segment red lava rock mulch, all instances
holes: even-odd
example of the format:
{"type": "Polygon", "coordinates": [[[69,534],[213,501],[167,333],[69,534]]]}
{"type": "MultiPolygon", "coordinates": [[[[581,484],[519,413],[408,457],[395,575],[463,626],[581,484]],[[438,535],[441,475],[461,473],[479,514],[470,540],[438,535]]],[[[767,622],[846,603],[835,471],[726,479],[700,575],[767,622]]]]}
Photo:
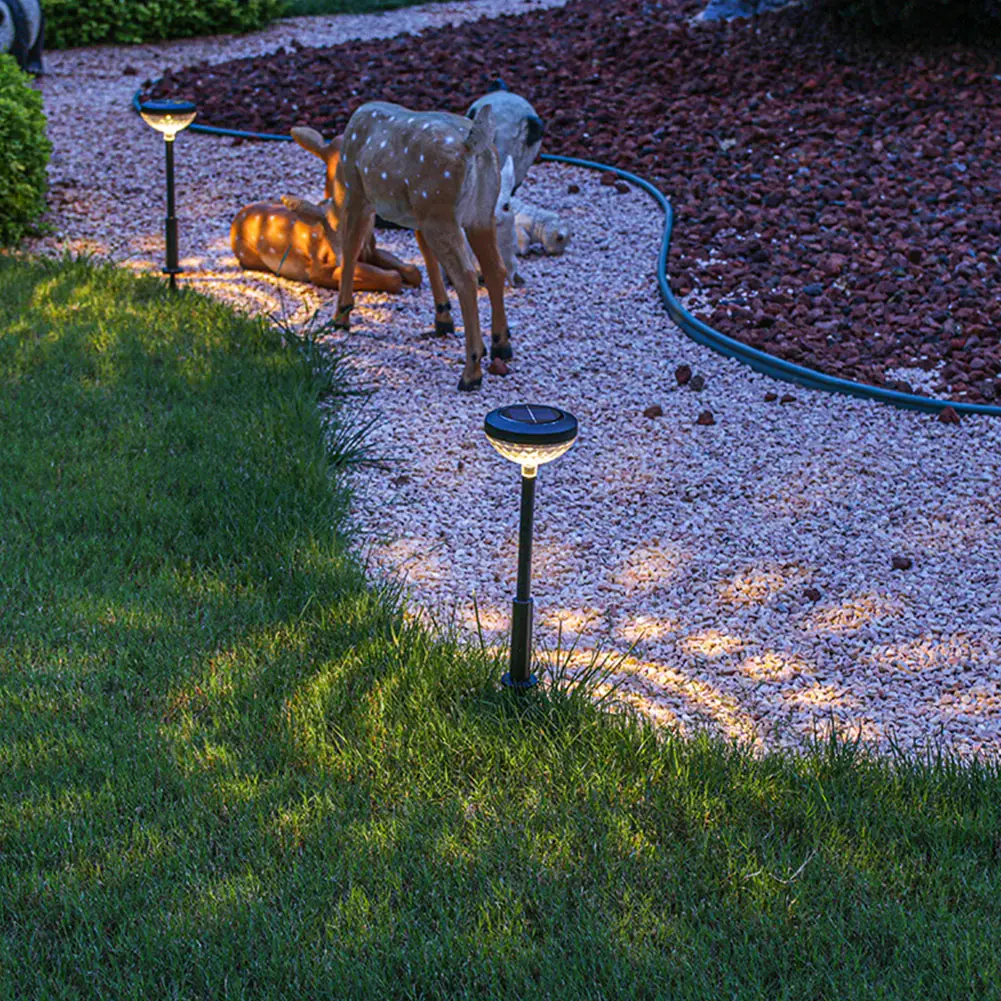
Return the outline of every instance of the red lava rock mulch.
{"type": "Polygon", "coordinates": [[[842,377],[965,401],[1001,403],[1001,172],[1001,77],[996,52],[957,46],[922,52],[912,48],[861,49],[836,34],[817,12],[801,7],[730,24],[690,25],[699,0],[574,0],[565,7],[406,36],[172,70],[145,93],[197,101],[202,123],[276,133],[305,122],[330,134],[342,130],[352,110],[368,99],[384,99],[419,109],[442,107],[461,112],[499,78],[531,100],[547,123],[546,151],[600,160],[649,178],[672,197],[677,223],[669,268],[674,289],[715,328],[774,355],[842,377]]]}

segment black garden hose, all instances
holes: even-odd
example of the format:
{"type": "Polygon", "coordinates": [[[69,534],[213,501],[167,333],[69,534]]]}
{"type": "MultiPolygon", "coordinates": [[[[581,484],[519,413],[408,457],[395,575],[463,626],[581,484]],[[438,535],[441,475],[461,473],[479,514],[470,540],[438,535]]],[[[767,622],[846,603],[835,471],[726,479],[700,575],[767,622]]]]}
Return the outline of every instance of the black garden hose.
{"type": "MultiPolygon", "coordinates": [[[[650,182],[623,169],[579,158],[542,153],[541,161],[560,163],[613,174],[648,193],[664,212],[664,229],[657,265],[657,279],[661,297],[672,320],[693,340],[747,365],[756,371],[776,379],[797,384],[809,389],[843,394],[897,406],[935,414],[950,406],[959,414],[1001,417],[1001,406],[958,402],[910,394],[832,376],[783,360],[716,331],[687,311],[671,290],[667,275],[667,265],[674,225],[673,209],[667,197],[650,182]]],[[[193,123],[188,130],[220,136],[273,141],[292,141],[289,135],[249,132],[193,123]]],[[[140,100],[138,90],[133,99],[133,107],[138,113],[140,100]]]]}

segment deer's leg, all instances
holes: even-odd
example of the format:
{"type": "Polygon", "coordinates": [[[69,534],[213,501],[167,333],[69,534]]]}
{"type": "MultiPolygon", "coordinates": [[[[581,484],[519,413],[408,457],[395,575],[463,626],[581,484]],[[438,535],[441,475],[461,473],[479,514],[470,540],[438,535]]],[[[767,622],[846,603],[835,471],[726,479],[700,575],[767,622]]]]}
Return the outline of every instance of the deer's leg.
{"type": "Polygon", "coordinates": [[[415,231],[416,238],[427,268],[429,279],[432,289],[435,306],[435,328],[434,332],[436,336],[445,336],[455,333],[454,321],[451,314],[450,305],[441,270],[438,260],[427,240],[421,231],[415,231]]]}
{"type": "Polygon", "coordinates": [[[355,267],[354,276],[354,287],[361,291],[369,291],[399,293],[402,289],[403,280],[397,270],[387,270],[371,264],[359,262],[355,267]]]}
{"type": "Polygon", "coordinates": [[[481,361],[486,354],[480,330],[477,291],[478,287],[475,267],[466,250],[461,228],[453,223],[437,223],[424,229],[424,235],[434,253],[443,264],[458,294],[464,326],[466,361],[458,387],[462,392],[478,389],[482,382],[481,361]]]}
{"type": "Polygon", "coordinates": [[[491,306],[491,358],[510,359],[513,355],[504,302],[504,289],[507,273],[499,252],[495,229],[491,227],[482,229],[471,229],[467,231],[468,240],[479,262],[488,290],[491,306]]]}
{"type": "Polygon", "coordinates": [[[397,271],[400,275],[403,283],[412,287],[419,288],[422,280],[420,271],[417,267],[407,264],[387,250],[376,248],[369,256],[368,263],[381,269],[397,271]]]}
{"type": "Polygon", "coordinates": [[[362,246],[369,233],[374,216],[374,209],[365,203],[360,196],[356,195],[345,199],[344,208],[341,277],[336,314],[333,323],[335,329],[350,330],[350,313],[353,307],[353,298],[355,271],[362,246]]]}

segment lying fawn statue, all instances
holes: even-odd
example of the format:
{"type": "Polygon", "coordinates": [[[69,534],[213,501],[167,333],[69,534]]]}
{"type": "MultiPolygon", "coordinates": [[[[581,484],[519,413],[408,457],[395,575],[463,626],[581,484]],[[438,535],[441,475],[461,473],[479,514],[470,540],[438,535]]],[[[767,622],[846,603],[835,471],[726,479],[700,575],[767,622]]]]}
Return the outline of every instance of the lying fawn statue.
{"type": "MultiPolygon", "coordinates": [[[[292,137],[302,147],[326,163],[325,200],[318,204],[286,195],[280,202],[256,202],[241,209],[231,225],[230,238],[233,251],[242,267],[252,270],[268,271],[289,279],[331,289],[339,289],[342,277],[340,232],[336,214],[328,211],[340,154],[341,136],[326,144],[318,132],[309,128],[292,128],[292,137]]],[[[353,284],[364,291],[400,292],[404,283],[419,288],[421,277],[418,268],[406,264],[390,253],[377,248],[374,235],[369,233],[354,267],[353,284]]]]}
{"type": "Polygon", "coordinates": [[[437,331],[454,328],[449,303],[439,264],[440,260],[458,294],[465,331],[465,363],[458,389],[469,392],[482,383],[481,361],[485,355],[478,314],[476,269],[465,240],[479,263],[491,301],[491,357],[505,359],[513,357],[503,300],[506,272],[498,250],[495,214],[501,207],[501,171],[493,142],[495,128],[492,110],[486,106],[473,120],[445,112],[418,113],[390,103],[372,102],[362,105],[350,118],[344,133],[332,199],[326,215],[340,219],[343,245],[343,274],[334,324],[348,330],[353,300],[353,267],[371,234],[375,214],[415,232],[434,293],[437,331]]]}

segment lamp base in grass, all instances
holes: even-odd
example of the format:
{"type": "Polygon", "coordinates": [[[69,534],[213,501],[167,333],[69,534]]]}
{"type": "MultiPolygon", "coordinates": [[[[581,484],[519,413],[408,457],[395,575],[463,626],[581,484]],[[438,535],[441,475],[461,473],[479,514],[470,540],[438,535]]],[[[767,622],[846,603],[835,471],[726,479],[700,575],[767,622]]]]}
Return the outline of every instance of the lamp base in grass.
{"type": "Polygon", "coordinates": [[[533,672],[527,679],[515,681],[512,677],[510,672],[506,672],[502,677],[501,681],[504,687],[513,689],[517,691],[523,691],[528,690],[534,687],[539,683],[537,677],[533,672]]]}

